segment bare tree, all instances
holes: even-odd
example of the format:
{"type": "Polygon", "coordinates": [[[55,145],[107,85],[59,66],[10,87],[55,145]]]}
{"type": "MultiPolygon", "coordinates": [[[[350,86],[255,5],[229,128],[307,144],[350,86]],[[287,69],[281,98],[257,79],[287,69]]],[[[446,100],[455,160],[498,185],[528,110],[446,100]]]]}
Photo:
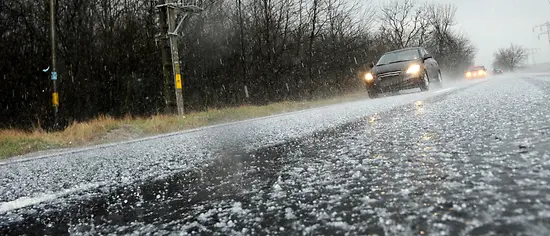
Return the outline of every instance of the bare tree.
{"type": "Polygon", "coordinates": [[[430,37],[425,46],[430,50],[432,55],[437,59],[440,66],[447,74],[452,74],[457,75],[462,73],[473,61],[476,54],[476,50],[472,43],[465,37],[459,34],[454,31],[455,22],[455,18],[457,7],[451,4],[430,4],[427,9],[429,22],[430,37]]]}
{"type": "Polygon", "coordinates": [[[444,33],[449,31],[455,24],[455,19],[457,8],[454,4],[433,4],[428,6],[428,18],[430,23],[434,30],[440,34],[440,35],[444,35],[444,33]]]}
{"type": "Polygon", "coordinates": [[[310,15],[311,21],[310,23],[311,27],[309,39],[309,47],[308,54],[309,58],[308,62],[308,73],[311,83],[314,83],[313,70],[313,61],[315,52],[314,51],[314,43],[316,39],[317,33],[317,28],[320,9],[320,0],[313,0],[313,4],[311,8],[311,12],[310,15]]]}
{"type": "Polygon", "coordinates": [[[515,44],[511,44],[508,48],[501,48],[497,50],[494,54],[494,65],[508,69],[512,72],[524,64],[528,58],[528,54],[527,50],[523,47],[519,45],[515,44]]]}
{"type": "Polygon", "coordinates": [[[440,65],[444,71],[450,74],[454,75],[458,75],[463,73],[463,71],[473,63],[476,55],[477,50],[469,39],[463,35],[457,33],[451,32],[450,35],[449,40],[447,43],[448,49],[440,58],[443,64],[440,65]]]}
{"type": "Polygon", "coordinates": [[[382,25],[381,30],[384,34],[388,36],[391,44],[393,48],[402,48],[421,45],[423,44],[427,33],[427,28],[428,24],[426,6],[425,4],[420,4],[415,0],[394,0],[382,7],[380,19],[382,25]]]}
{"type": "Polygon", "coordinates": [[[456,6],[451,4],[433,4],[428,7],[428,17],[432,33],[432,48],[433,54],[437,56],[445,54],[449,49],[448,45],[452,39],[451,31],[453,26],[455,25],[456,6]]]}

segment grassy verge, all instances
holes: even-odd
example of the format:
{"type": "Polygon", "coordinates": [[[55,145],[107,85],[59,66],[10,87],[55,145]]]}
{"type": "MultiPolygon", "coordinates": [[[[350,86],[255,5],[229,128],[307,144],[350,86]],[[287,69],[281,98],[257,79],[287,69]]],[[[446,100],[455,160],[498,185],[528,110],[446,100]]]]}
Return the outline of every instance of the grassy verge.
{"type": "Polygon", "coordinates": [[[328,99],[294,102],[290,101],[275,103],[263,106],[244,106],[220,109],[213,109],[203,112],[198,112],[187,114],[185,119],[169,115],[157,115],[145,118],[134,118],[128,117],[117,119],[106,116],[101,116],[91,121],[72,124],[62,131],[58,132],[47,132],[38,129],[31,132],[11,129],[7,130],[0,130],[0,159],[45,150],[61,148],[76,147],[128,140],[159,134],[190,129],[205,126],[266,116],[311,108],[364,98],[366,93],[354,93],[344,96],[328,99]]]}

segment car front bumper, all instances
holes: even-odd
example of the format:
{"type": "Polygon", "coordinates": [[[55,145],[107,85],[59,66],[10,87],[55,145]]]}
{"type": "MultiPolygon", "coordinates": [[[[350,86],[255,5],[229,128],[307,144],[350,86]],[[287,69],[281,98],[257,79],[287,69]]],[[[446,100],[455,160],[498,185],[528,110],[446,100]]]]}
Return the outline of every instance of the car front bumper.
{"type": "Polygon", "coordinates": [[[465,76],[466,79],[473,79],[482,78],[486,78],[486,74],[482,75],[479,75],[465,76]]]}
{"type": "Polygon", "coordinates": [[[399,75],[397,76],[381,78],[377,78],[371,82],[367,82],[366,85],[368,89],[377,89],[381,91],[392,90],[405,89],[416,88],[422,81],[422,76],[416,75],[399,75]]]}

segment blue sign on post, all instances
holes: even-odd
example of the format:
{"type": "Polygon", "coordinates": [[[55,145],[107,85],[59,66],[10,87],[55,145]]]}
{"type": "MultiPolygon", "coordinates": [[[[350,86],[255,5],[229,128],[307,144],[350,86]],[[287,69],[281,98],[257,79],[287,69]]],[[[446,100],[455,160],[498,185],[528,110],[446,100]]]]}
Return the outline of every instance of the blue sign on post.
{"type": "Polygon", "coordinates": [[[51,74],[51,78],[53,81],[57,80],[57,72],[52,72],[51,74]]]}

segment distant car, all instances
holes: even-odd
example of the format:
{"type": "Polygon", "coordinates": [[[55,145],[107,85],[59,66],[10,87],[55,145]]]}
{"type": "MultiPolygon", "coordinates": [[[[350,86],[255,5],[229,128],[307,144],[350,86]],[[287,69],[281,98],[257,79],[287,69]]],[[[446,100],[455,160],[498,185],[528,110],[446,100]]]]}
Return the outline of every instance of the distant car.
{"type": "Polygon", "coordinates": [[[483,66],[470,66],[465,74],[466,78],[470,79],[473,78],[486,78],[487,74],[487,69],[483,66]]]}
{"type": "Polygon", "coordinates": [[[504,71],[503,70],[498,68],[494,68],[493,70],[493,74],[495,75],[499,75],[504,73],[504,71]]]}
{"type": "Polygon", "coordinates": [[[441,72],[437,62],[423,47],[412,47],[388,52],[381,56],[376,65],[371,62],[369,66],[370,72],[365,74],[364,81],[370,98],[376,98],[380,93],[387,92],[396,92],[400,90],[415,88],[420,88],[421,91],[428,91],[430,83],[435,83],[441,86],[442,80],[441,72]]]}

